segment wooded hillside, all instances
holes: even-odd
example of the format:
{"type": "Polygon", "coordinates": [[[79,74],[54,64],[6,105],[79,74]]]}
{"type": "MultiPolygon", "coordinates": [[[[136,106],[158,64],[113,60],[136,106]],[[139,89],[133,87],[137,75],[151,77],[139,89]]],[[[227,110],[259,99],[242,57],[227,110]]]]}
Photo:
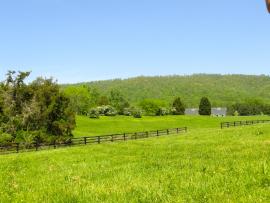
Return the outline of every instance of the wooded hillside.
{"type": "MultiPolygon", "coordinates": [[[[163,100],[170,103],[175,97],[180,96],[188,108],[189,107],[197,106],[202,96],[207,96],[211,101],[213,106],[224,106],[232,104],[236,102],[244,102],[248,100],[260,100],[266,103],[270,103],[270,77],[263,75],[259,76],[245,75],[219,75],[197,74],[196,75],[186,76],[172,76],[140,77],[125,79],[118,79],[92,82],[76,84],[73,85],[86,85],[96,89],[103,95],[109,95],[111,90],[118,89],[128,101],[133,104],[137,104],[147,98],[155,98],[163,100]]],[[[66,85],[62,86],[66,88],[66,85]]]]}

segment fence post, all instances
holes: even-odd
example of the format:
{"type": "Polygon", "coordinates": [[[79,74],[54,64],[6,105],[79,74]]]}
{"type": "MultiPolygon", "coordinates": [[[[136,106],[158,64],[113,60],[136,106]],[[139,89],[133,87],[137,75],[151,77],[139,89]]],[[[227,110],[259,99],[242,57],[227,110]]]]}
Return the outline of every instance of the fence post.
{"type": "Polygon", "coordinates": [[[179,133],[179,128],[176,128],[177,134],[179,133]]]}
{"type": "Polygon", "coordinates": [[[35,143],[36,152],[37,150],[38,152],[38,147],[39,145],[37,140],[35,143]]]}
{"type": "Polygon", "coordinates": [[[223,128],[223,123],[220,123],[220,126],[222,130],[223,128]]]}
{"type": "Polygon", "coordinates": [[[96,137],[98,138],[98,144],[100,144],[100,136],[96,137]]]}
{"type": "Polygon", "coordinates": [[[135,131],[135,141],[137,138],[137,133],[135,131]]]}
{"type": "Polygon", "coordinates": [[[149,137],[148,132],[147,130],[146,132],[146,137],[148,138],[149,137]]]}
{"type": "Polygon", "coordinates": [[[123,136],[125,142],[126,139],[126,134],[124,132],[123,136]]]}
{"type": "Polygon", "coordinates": [[[157,129],[157,136],[159,136],[159,131],[157,129]]]}
{"type": "Polygon", "coordinates": [[[16,152],[19,153],[19,143],[16,143],[16,152]]]}
{"type": "Polygon", "coordinates": [[[167,129],[167,135],[169,135],[169,129],[167,129]]]}
{"type": "Polygon", "coordinates": [[[187,127],[183,128],[185,129],[185,132],[187,132],[187,127]]]}
{"type": "Polygon", "coordinates": [[[114,135],[111,135],[111,142],[115,141],[114,140],[114,135]]]}
{"type": "Polygon", "coordinates": [[[84,137],[84,142],[85,146],[87,143],[87,139],[88,138],[84,137]]]}

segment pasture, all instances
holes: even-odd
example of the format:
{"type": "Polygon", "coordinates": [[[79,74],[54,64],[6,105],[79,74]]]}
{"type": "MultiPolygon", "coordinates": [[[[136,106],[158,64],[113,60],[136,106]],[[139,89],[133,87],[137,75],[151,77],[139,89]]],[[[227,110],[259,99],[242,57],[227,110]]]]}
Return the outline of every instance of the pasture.
{"type": "Polygon", "coordinates": [[[137,132],[153,130],[162,129],[174,128],[186,126],[190,129],[189,130],[205,128],[217,128],[220,126],[220,122],[228,121],[245,120],[256,120],[269,119],[269,116],[248,116],[236,117],[232,116],[224,117],[195,116],[145,116],[141,118],[137,119],[127,116],[104,117],[100,117],[100,119],[91,119],[87,117],[83,116],[77,116],[76,122],[77,126],[73,133],[75,137],[86,136],[93,136],[109,134],[117,133],[132,132],[137,132]]]}
{"type": "MultiPolygon", "coordinates": [[[[92,120],[82,117],[78,117],[77,136],[90,129],[89,135],[102,134],[113,131],[128,130],[135,131],[150,128],[165,128],[169,125],[188,126],[190,130],[187,134],[165,136],[142,140],[87,146],[17,154],[4,155],[0,156],[0,192],[1,202],[270,202],[270,124],[262,124],[221,130],[218,125],[220,120],[229,121],[235,119],[231,118],[184,117],[169,117],[144,117],[141,121],[126,117],[103,118],[99,120],[92,120]],[[121,121],[124,125],[120,128],[121,121]]],[[[258,119],[253,116],[248,119],[258,119]]]]}

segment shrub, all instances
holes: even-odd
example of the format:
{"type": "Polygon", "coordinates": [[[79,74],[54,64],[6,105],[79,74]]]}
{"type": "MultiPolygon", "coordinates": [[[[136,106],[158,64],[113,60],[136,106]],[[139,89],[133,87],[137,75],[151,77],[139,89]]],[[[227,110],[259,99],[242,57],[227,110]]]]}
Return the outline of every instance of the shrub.
{"type": "Polygon", "coordinates": [[[199,114],[202,115],[211,115],[211,104],[207,97],[202,97],[200,102],[199,109],[199,114]]]}
{"type": "Polygon", "coordinates": [[[169,112],[166,108],[162,107],[163,108],[159,108],[156,114],[158,116],[164,116],[169,114],[169,112]]]}
{"type": "Polygon", "coordinates": [[[5,133],[1,131],[0,132],[0,146],[6,146],[10,144],[11,144],[12,140],[13,140],[13,136],[11,134],[5,133]]]}
{"type": "Polygon", "coordinates": [[[88,114],[89,118],[93,118],[98,119],[99,117],[99,113],[98,109],[94,108],[93,108],[89,110],[88,114]]]}
{"type": "Polygon", "coordinates": [[[107,106],[103,106],[97,107],[97,112],[98,110],[99,115],[109,116],[113,116],[117,115],[117,113],[116,109],[109,105],[105,105],[107,106]]]}
{"type": "Polygon", "coordinates": [[[131,108],[125,108],[123,112],[123,115],[127,116],[131,116],[133,111],[133,109],[131,108]]]}
{"type": "Polygon", "coordinates": [[[175,99],[172,106],[173,106],[174,109],[173,114],[176,115],[184,115],[185,111],[185,109],[184,105],[181,100],[179,96],[178,98],[175,99]]]}
{"type": "Polygon", "coordinates": [[[147,99],[143,100],[140,104],[140,105],[142,109],[145,113],[145,114],[150,116],[154,116],[158,114],[159,109],[166,106],[165,102],[164,102],[160,100],[150,99],[147,99]]]}
{"type": "Polygon", "coordinates": [[[142,111],[138,109],[135,109],[132,113],[133,117],[136,118],[142,118],[142,111]]]}
{"type": "Polygon", "coordinates": [[[236,111],[232,114],[235,116],[239,116],[239,115],[238,111],[236,111]]]}

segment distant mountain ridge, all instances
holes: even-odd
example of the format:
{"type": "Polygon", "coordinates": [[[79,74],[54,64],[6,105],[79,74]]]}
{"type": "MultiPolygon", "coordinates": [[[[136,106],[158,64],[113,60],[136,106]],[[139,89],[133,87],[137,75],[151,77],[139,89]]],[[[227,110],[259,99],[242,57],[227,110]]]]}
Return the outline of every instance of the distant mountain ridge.
{"type": "Polygon", "coordinates": [[[183,76],[178,75],[164,76],[142,76],[125,79],[118,79],[98,81],[73,84],[74,85],[86,85],[99,90],[103,95],[109,95],[110,91],[117,88],[130,102],[134,104],[138,103],[144,99],[149,98],[159,99],[167,101],[169,104],[175,97],[180,96],[188,108],[189,107],[194,107],[198,106],[199,101],[202,96],[207,96],[214,106],[223,106],[237,102],[242,102],[248,100],[260,100],[266,103],[270,103],[270,77],[265,75],[229,75],[207,74],[196,74],[183,76]]]}

